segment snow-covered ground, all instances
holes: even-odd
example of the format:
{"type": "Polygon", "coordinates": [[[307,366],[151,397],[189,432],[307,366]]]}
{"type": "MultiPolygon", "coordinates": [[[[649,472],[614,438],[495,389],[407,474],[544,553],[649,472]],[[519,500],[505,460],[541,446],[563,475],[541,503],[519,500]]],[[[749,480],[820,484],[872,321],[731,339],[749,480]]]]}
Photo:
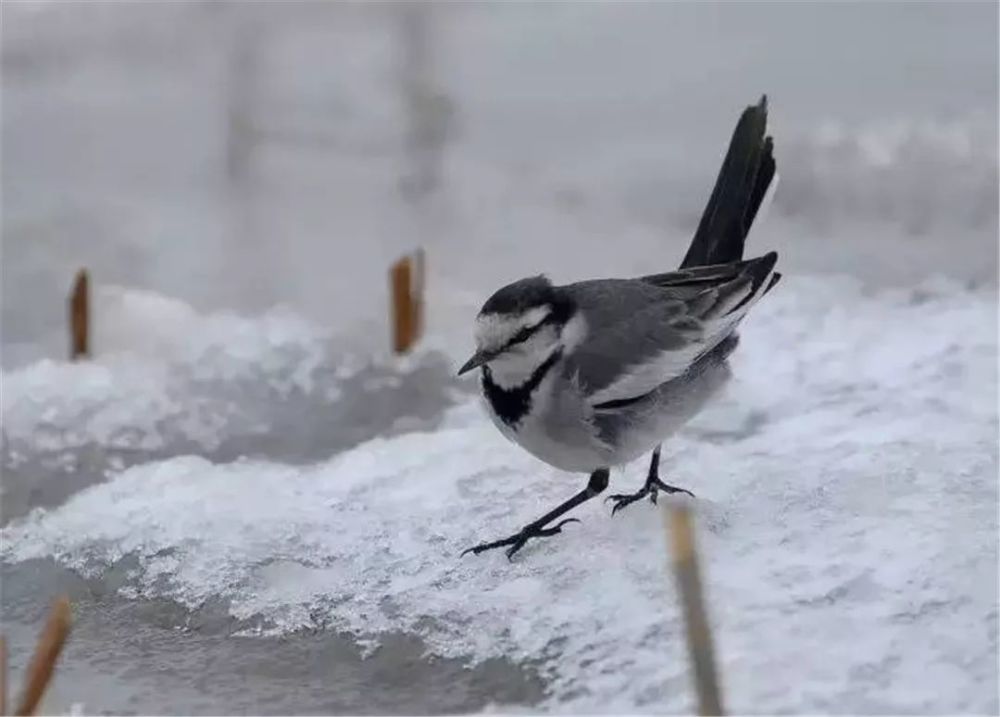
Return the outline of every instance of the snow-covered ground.
{"type": "MultiPolygon", "coordinates": [[[[456,108],[440,193],[427,214],[414,219],[396,190],[406,163],[397,84],[397,24],[389,10],[257,7],[274,28],[255,59],[255,118],[269,126],[329,129],[333,145],[269,143],[255,153],[251,180],[235,194],[225,181],[227,50],[239,11],[194,5],[56,5],[3,8],[3,498],[0,561],[4,574],[4,631],[27,640],[38,617],[31,595],[70,588],[82,613],[76,667],[63,674],[97,710],[152,711],[453,711],[509,702],[562,711],[690,711],[693,702],[660,511],[642,503],[612,519],[605,504],[584,505],[563,535],[529,546],[511,563],[500,554],[458,557],[463,547],[511,532],[580,488],[583,479],[550,469],[501,439],[452,370],[467,355],[473,311],[498,283],[545,269],[555,280],[666,270],[682,255],[741,106],[768,91],[782,179],[771,215],[751,238],[751,252],[778,248],[786,280],[748,318],[727,393],[665,447],[665,475],[692,491],[727,704],[733,712],[953,713],[997,711],[997,223],[996,6],[987,5],[602,4],[438,6],[436,79],[456,108]],[[430,333],[422,350],[403,362],[384,356],[384,266],[417,242],[428,246],[430,333]],[[327,676],[259,699],[294,645],[344,634],[378,666],[339,709],[312,696],[331,691],[327,676]],[[63,362],[64,291],[80,263],[95,275],[96,358],[80,365],[63,362]],[[183,679],[137,688],[180,668],[193,642],[181,636],[172,654],[117,656],[122,634],[159,635],[150,627],[213,638],[194,698],[183,679]],[[446,705],[394,683],[412,662],[429,685],[451,684],[461,695],[446,705]],[[448,658],[486,674],[502,662],[505,683],[543,685],[504,691],[433,666],[448,658]],[[248,686],[225,681],[246,640],[269,645],[248,686]],[[378,661],[402,634],[420,641],[397,671],[378,661]],[[112,638],[94,627],[124,619],[112,638]]],[[[612,474],[612,490],[637,487],[644,465],[612,474]]],[[[310,672],[308,648],[295,669],[310,672]]]]}
{"type": "MultiPolygon", "coordinates": [[[[994,315],[994,297],[946,281],[866,296],[856,281],[792,278],[749,320],[735,368],[739,378],[725,398],[670,446],[669,476],[696,491],[705,566],[729,701],[736,712],[986,712],[996,708],[996,337],[980,330],[994,315]]],[[[667,554],[659,514],[646,503],[613,520],[598,502],[579,510],[584,523],[508,562],[500,553],[459,559],[461,549],[485,538],[508,533],[577,489],[581,478],[562,475],[505,444],[472,401],[450,409],[438,430],[376,439],[306,467],[263,461],[216,462],[189,455],[141,464],[5,529],[2,558],[11,562],[53,556],[87,576],[100,576],[126,557],[136,558],[120,591],[134,598],[169,598],[193,610],[221,597],[245,634],[327,629],[352,632],[367,645],[398,631],[422,635],[433,654],[480,660],[501,656],[522,660],[547,658],[548,707],[617,711],[689,708],[682,625],[666,566],[667,554]]],[[[634,466],[612,484],[627,489],[641,480],[642,466],[634,466]]],[[[32,387],[17,375],[5,384],[5,398],[32,387]]]]}

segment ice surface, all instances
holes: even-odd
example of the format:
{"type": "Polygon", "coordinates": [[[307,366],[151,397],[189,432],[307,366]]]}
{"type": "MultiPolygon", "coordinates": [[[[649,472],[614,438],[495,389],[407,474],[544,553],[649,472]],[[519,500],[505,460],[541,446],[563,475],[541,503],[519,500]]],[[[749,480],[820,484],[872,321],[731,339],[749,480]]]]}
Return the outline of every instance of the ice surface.
{"type": "Polygon", "coordinates": [[[450,367],[428,346],[404,358],[368,354],[286,309],[277,308],[252,318],[227,312],[200,313],[179,300],[146,291],[103,286],[96,291],[94,357],[86,362],[68,363],[44,359],[18,369],[4,371],[2,397],[4,457],[8,466],[17,466],[29,458],[73,462],[73,454],[87,447],[129,455],[185,451],[216,455],[238,452],[311,460],[384,431],[401,420],[436,414],[442,404],[449,404],[450,367]]]}
{"type": "MultiPolygon", "coordinates": [[[[995,294],[942,280],[906,290],[866,292],[854,281],[791,276],[753,312],[734,362],[737,379],[720,401],[666,448],[665,475],[696,492],[702,554],[728,704],[734,712],[988,712],[997,706],[997,352],[995,294]]],[[[463,547],[509,533],[578,489],[583,479],[551,470],[504,441],[472,403],[450,410],[440,431],[376,439],[308,468],[254,460],[220,464],[189,455],[137,466],[51,510],[40,510],[3,528],[0,555],[7,562],[50,556],[89,575],[102,575],[127,555],[138,559],[124,590],[128,595],[171,598],[193,609],[221,596],[249,634],[313,628],[347,630],[376,646],[380,634],[401,629],[421,635],[434,653],[477,661],[501,654],[516,659],[547,658],[551,709],[688,712],[692,707],[680,614],[668,573],[661,515],[644,503],[611,520],[606,506],[594,502],[576,511],[583,522],[556,538],[530,546],[511,564],[499,553],[459,559],[463,547]]],[[[642,466],[612,476],[614,489],[638,486],[642,466]]],[[[63,406],[77,399],[49,396],[46,406],[63,406]]],[[[86,431],[97,417],[80,414],[86,431]]]]}
{"type": "MultiPolygon", "coordinates": [[[[157,450],[171,440],[185,439],[207,448],[217,445],[223,436],[244,427],[247,391],[285,396],[294,391],[307,393],[319,390],[314,379],[330,353],[329,333],[285,310],[275,309],[260,317],[247,318],[228,313],[199,314],[183,302],[151,292],[115,287],[100,287],[95,297],[94,360],[77,363],[43,360],[3,373],[2,409],[4,438],[15,452],[59,452],[94,443],[111,448],[157,450]]],[[[339,357],[346,371],[357,371],[357,357],[345,352],[339,357]]],[[[335,384],[322,386],[327,391],[335,391],[335,384]]]]}

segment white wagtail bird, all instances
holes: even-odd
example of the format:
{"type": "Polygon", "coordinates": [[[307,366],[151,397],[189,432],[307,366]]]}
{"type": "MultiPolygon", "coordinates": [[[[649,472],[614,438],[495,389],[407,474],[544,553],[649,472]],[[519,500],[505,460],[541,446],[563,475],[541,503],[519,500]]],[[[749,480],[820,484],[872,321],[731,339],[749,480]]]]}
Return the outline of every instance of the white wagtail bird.
{"type": "Polygon", "coordinates": [[[612,514],[647,495],[655,504],[658,493],[691,493],[662,481],[658,475],[661,443],[694,416],[730,377],[727,359],[738,344],[737,326],[752,306],[778,282],[775,251],[744,261],[744,243],[765,197],[773,194],[776,172],[771,136],[766,136],[767,102],[763,96],[758,104],[748,107],[739,119],[715,185],[686,256],[677,271],[629,279],[602,279],[555,286],[545,276],[528,277],[501,288],[486,301],[477,318],[475,353],[458,374],[481,368],[481,387],[489,415],[504,435],[544,462],[562,470],[590,474],[588,484],[582,491],[509,537],[477,545],[464,552],[477,553],[506,546],[509,559],[531,539],[556,535],[573,517],[556,521],[569,511],[606,490],[610,469],[653,451],[645,485],[635,493],[612,495],[612,514]]]}

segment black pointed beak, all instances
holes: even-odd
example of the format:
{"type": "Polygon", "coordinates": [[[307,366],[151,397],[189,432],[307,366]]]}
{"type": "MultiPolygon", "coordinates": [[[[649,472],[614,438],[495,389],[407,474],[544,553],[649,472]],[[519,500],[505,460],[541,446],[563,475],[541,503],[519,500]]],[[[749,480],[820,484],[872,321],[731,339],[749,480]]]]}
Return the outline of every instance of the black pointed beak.
{"type": "Polygon", "coordinates": [[[457,375],[460,376],[486,363],[493,358],[493,354],[489,352],[477,351],[459,370],[457,375]]]}

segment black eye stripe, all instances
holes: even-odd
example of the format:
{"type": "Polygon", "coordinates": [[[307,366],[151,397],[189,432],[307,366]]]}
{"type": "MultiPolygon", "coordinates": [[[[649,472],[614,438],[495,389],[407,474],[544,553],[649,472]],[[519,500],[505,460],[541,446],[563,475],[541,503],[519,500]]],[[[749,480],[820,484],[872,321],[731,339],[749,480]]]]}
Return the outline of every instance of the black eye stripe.
{"type": "Polygon", "coordinates": [[[516,334],[505,344],[505,348],[508,348],[517,344],[522,343],[532,336],[533,334],[545,324],[550,322],[550,318],[549,316],[534,325],[522,329],[516,334]]]}

